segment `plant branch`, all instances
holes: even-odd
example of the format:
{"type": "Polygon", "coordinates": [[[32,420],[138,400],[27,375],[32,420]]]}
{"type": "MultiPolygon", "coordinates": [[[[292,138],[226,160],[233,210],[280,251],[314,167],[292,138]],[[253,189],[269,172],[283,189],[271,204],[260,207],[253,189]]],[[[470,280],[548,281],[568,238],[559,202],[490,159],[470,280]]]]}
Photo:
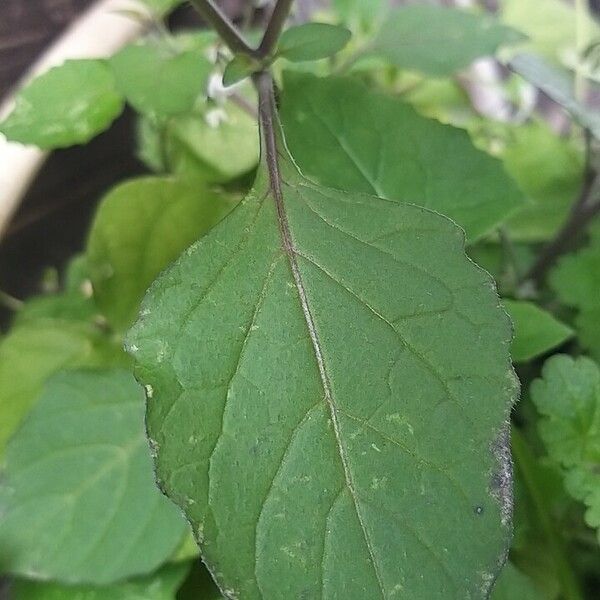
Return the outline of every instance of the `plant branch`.
{"type": "Polygon", "coordinates": [[[275,6],[258,50],[258,57],[261,59],[268,57],[274,51],[286,21],[290,12],[293,0],[278,0],[275,6]]]}
{"type": "Polygon", "coordinates": [[[258,119],[258,113],[257,109],[255,105],[240,94],[234,92],[229,95],[229,100],[240,108],[248,115],[254,119],[258,119]]]}
{"type": "Polygon", "coordinates": [[[587,129],[585,133],[586,143],[586,163],[584,169],[582,185],[577,199],[574,203],[566,221],[555,237],[541,252],[536,261],[524,277],[522,281],[532,281],[538,284],[542,283],[548,270],[555,262],[557,258],[569,250],[579,234],[583,231],[591,220],[600,213],[600,198],[593,197],[600,179],[592,161],[592,135],[587,129]]]}
{"type": "Polygon", "coordinates": [[[249,46],[239,31],[221,10],[214,4],[212,0],[190,0],[194,7],[207,22],[211,25],[234,54],[243,54],[255,57],[257,56],[257,51],[249,46]]]}

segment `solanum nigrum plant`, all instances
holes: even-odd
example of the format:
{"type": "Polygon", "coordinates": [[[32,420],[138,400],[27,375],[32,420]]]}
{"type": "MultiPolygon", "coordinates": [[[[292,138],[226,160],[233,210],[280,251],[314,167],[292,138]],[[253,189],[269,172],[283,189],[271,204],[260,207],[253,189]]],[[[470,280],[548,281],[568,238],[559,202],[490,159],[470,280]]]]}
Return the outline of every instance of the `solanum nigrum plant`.
{"type": "MultiPolygon", "coordinates": [[[[503,55],[505,64],[569,111],[576,125],[568,137],[555,134],[537,112],[504,120],[477,107],[473,60],[525,42],[523,33],[487,15],[445,7],[412,5],[388,10],[379,2],[339,2],[310,23],[291,18],[292,0],[276,1],[265,24],[239,28],[210,0],[192,0],[211,30],[170,33],[160,19],[176,2],[151,1],[156,27],[108,59],[68,61],[24,87],[0,130],[11,140],[50,149],[85,143],[112,123],[127,102],[138,114],[138,154],[153,174],[119,184],[100,203],[83,253],[68,264],[61,291],[25,301],[0,345],[0,445],[4,473],[0,488],[0,569],[9,577],[14,598],[191,598],[280,599],[586,598],[598,582],[600,414],[600,329],[600,245],[594,217],[600,210],[596,114],[575,92],[570,76],[532,54],[503,55]],[[525,391],[519,405],[514,360],[525,391]]],[[[509,105],[527,85],[517,74],[496,83],[509,105]]]]}

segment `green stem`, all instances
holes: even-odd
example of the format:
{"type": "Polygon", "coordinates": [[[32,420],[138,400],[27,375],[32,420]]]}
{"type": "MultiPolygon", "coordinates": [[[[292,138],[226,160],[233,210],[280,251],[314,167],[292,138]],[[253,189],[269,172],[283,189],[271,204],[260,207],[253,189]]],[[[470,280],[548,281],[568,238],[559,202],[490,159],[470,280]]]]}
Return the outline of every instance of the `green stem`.
{"type": "Polygon", "coordinates": [[[224,13],[210,0],[190,0],[192,4],[204,19],[211,25],[234,54],[244,54],[257,58],[257,51],[249,46],[239,31],[230,21],[224,13]]]}
{"type": "Polygon", "coordinates": [[[581,233],[585,231],[589,224],[600,212],[600,199],[597,195],[597,188],[599,175],[596,171],[592,155],[594,151],[592,147],[592,136],[589,130],[585,130],[586,154],[586,163],[584,169],[582,186],[578,197],[573,204],[569,215],[566,221],[555,237],[543,248],[536,261],[522,281],[530,280],[538,284],[542,283],[548,270],[562,254],[570,250],[581,233]]]}
{"type": "Polygon", "coordinates": [[[513,425],[512,430],[512,452],[516,467],[526,488],[535,509],[539,523],[546,539],[548,551],[551,553],[556,575],[561,588],[563,597],[567,600],[584,600],[577,577],[568,561],[561,536],[553,522],[550,509],[547,503],[538,480],[537,469],[535,462],[535,458],[521,432],[513,425]]]}
{"type": "Polygon", "coordinates": [[[280,36],[293,4],[293,0],[278,0],[270,19],[258,50],[258,57],[262,59],[270,56],[275,49],[280,36]]]}
{"type": "Polygon", "coordinates": [[[371,45],[365,45],[358,48],[349,54],[346,59],[341,62],[337,65],[333,71],[333,75],[343,75],[347,73],[355,64],[365,56],[367,56],[371,50],[371,45]]]}

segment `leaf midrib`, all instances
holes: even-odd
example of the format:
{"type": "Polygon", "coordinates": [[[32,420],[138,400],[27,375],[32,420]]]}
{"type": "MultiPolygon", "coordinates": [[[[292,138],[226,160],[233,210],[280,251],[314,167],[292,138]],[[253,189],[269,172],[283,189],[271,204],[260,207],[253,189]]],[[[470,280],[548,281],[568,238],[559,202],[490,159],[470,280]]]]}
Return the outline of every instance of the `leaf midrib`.
{"type": "Polygon", "coordinates": [[[283,248],[288,260],[304,318],[313,348],[326,401],[331,417],[334,434],[344,473],[345,482],[353,502],[358,521],[364,538],[382,598],[386,598],[382,577],[377,566],[372,542],[369,535],[359,507],[359,499],[356,492],[346,453],[341,437],[338,410],[333,397],[329,376],[326,369],[324,357],[315,321],[310,308],[307,292],[300,271],[297,259],[297,252],[293,242],[289,222],[285,208],[282,187],[284,182],[282,176],[279,163],[279,152],[275,128],[280,126],[275,117],[264,129],[267,170],[269,175],[270,190],[274,200],[277,214],[278,227],[281,235],[283,248]]]}

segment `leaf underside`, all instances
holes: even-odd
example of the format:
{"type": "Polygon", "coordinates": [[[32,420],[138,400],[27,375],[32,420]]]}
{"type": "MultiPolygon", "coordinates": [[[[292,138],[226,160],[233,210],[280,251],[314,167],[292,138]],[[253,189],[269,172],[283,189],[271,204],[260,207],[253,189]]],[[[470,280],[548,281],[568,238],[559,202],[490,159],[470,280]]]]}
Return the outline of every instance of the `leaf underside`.
{"type": "Polygon", "coordinates": [[[463,233],[449,220],[416,206],[318,187],[302,177],[281,147],[281,182],[270,186],[264,164],[251,193],[225,220],[192,247],[152,286],[126,345],[137,361],[137,375],[148,391],[147,422],[161,487],[185,512],[194,527],[205,561],[227,598],[485,598],[504,559],[510,527],[510,464],[505,436],[506,419],[515,394],[515,382],[509,362],[510,327],[488,275],[465,258],[463,233]]]}

